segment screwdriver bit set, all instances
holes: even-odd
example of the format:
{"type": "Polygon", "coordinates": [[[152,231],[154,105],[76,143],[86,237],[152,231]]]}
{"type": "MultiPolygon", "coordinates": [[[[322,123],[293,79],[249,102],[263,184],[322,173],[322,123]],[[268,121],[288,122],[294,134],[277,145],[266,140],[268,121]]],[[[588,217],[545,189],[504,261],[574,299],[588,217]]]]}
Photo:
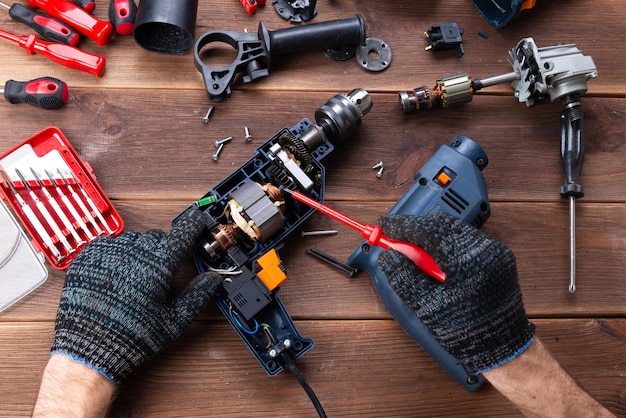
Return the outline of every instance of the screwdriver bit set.
{"type": "MultiPolygon", "coordinates": [[[[8,204],[30,237],[32,246],[37,253],[41,253],[54,268],[61,270],[66,269],[82,248],[97,237],[118,235],[123,229],[123,221],[98,183],[89,164],[81,160],[76,151],[58,128],[49,127],[29,138],[0,157],[0,170],[1,180],[0,195],[8,204]]],[[[3,239],[3,246],[13,247],[15,243],[3,239]]],[[[0,259],[0,274],[2,274],[3,261],[0,259]]]]}

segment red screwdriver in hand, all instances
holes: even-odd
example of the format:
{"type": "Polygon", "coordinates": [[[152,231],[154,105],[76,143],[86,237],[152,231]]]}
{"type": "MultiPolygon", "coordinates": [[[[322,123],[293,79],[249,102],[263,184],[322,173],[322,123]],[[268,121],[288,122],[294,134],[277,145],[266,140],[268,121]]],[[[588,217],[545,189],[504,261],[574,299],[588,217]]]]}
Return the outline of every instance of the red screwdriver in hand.
{"type": "Polygon", "coordinates": [[[36,12],[18,3],[9,6],[1,1],[0,6],[7,8],[9,12],[9,16],[14,20],[30,27],[45,40],[67,44],[73,46],[77,45],[80,38],[78,33],[70,26],[59,20],[36,12]]]}
{"type": "Polygon", "coordinates": [[[7,81],[3,89],[0,88],[0,94],[4,94],[6,101],[12,104],[22,103],[26,103],[39,108],[49,110],[61,107],[67,103],[69,93],[67,85],[62,81],[52,77],[43,77],[24,82],[20,82],[12,80],[7,81]]]}
{"type": "Polygon", "coordinates": [[[422,271],[441,282],[444,282],[446,275],[439,267],[436,262],[425,250],[418,246],[409,242],[396,240],[390,238],[383,233],[381,227],[368,224],[363,224],[299,192],[283,188],[282,190],[290,195],[296,200],[302,202],[328,216],[360,232],[365,239],[372,245],[379,246],[386,250],[395,250],[406,256],[410,260],[422,271]]]}

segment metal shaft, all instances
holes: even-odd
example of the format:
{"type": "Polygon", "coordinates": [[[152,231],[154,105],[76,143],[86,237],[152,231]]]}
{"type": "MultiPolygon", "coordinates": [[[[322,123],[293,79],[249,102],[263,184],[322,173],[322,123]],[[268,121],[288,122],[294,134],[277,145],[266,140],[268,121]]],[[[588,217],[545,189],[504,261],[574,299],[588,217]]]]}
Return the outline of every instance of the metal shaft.
{"type": "Polygon", "coordinates": [[[569,292],[573,294],[576,290],[576,260],[575,227],[575,197],[570,195],[569,200],[570,226],[570,279],[569,292]]]}
{"type": "Polygon", "coordinates": [[[510,83],[520,78],[520,75],[518,71],[515,71],[503,74],[485,78],[481,79],[474,79],[474,89],[475,91],[483,88],[505,83],[510,83]]]}

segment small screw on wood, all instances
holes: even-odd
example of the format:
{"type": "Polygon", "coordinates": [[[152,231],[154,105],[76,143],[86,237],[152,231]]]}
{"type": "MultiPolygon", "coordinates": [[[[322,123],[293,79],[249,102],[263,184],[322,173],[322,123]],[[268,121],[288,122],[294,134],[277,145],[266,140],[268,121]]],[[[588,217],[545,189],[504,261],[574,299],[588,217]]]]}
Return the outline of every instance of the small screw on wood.
{"type": "Polygon", "coordinates": [[[381,178],[383,174],[384,169],[385,168],[381,166],[376,174],[377,179],[378,178],[381,178]]]}
{"type": "Polygon", "coordinates": [[[213,156],[213,160],[217,161],[219,159],[220,153],[221,153],[224,146],[224,143],[223,143],[219,145],[217,150],[213,156]]]}
{"type": "Polygon", "coordinates": [[[210,118],[214,110],[214,106],[210,106],[206,114],[203,118],[204,123],[208,123],[210,120],[210,118]]]}
{"type": "Polygon", "coordinates": [[[244,126],[245,136],[246,141],[250,142],[252,140],[252,136],[251,135],[248,127],[246,126],[245,128],[244,126]]]}
{"type": "Polygon", "coordinates": [[[215,141],[215,145],[218,149],[219,148],[221,144],[222,145],[232,140],[232,136],[219,140],[215,141]]]}

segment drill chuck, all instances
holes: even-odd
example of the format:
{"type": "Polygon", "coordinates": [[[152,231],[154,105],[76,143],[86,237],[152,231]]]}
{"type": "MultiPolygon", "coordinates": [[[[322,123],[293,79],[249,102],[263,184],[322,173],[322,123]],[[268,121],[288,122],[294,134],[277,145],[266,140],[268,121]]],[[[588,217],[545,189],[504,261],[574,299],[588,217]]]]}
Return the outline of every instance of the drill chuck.
{"type": "Polygon", "coordinates": [[[367,91],[363,89],[356,89],[347,94],[338,94],[333,97],[326,103],[318,108],[314,115],[317,122],[322,128],[327,137],[335,145],[343,142],[346,138],[350,138],[358,129],[362,123],[364,115],[370,111],[372,106],[372,101],[371,97],[367,91]]]}

